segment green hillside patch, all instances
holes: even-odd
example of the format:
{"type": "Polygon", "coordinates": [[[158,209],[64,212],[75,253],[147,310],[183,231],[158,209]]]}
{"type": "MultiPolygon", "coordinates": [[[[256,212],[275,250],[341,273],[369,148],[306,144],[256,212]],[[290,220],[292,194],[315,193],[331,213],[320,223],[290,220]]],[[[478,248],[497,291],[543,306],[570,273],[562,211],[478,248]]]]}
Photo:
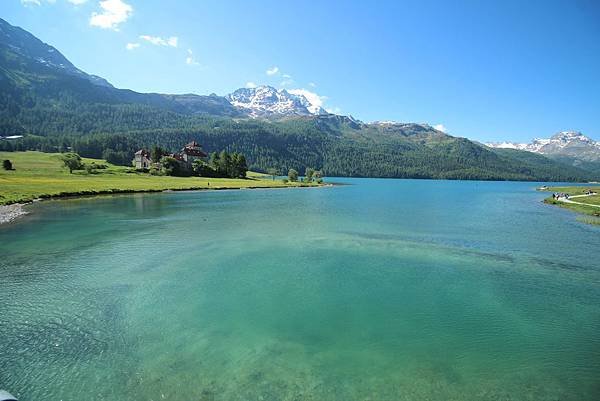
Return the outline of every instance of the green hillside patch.
{"type": "Polygon", "coordinates": [[[247,179],[235,179],[192,177],[153,176],[148,174],[135,172],[130,168],[111,165],[103,160],[83,158],[85,163],[105,164],[108,168],[100,170],[93,174],[89,174],[84,171],[76,171],[72,174],[64,167],[58,153],[26,152],[0,152],[0,161],[8,159],[12,162],[14,170],[6,171],[0,165],[0,205],[31,201],[35,199],[70,196],[136,192],[149,192],[169,190],[181,190],[263,188],[279,188],[309,186],[318,186],[318,184],[288,183],[259,174],[249,173],[247,179]]]}

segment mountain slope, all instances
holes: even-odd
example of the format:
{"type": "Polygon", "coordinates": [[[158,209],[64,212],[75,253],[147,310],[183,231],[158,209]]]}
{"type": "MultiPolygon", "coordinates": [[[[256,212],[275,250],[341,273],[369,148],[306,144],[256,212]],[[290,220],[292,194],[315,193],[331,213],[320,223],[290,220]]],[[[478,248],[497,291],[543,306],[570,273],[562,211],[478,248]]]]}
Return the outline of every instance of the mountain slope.
{"type": "Polygon", "coordinates": [[[558,161],[566,164],[578,167],[591,171],[600,172],[600,142],[595,141],[579,132],[569,131],[564,131],[558,133],[547,139],[538,138],[527,144],[512,143],[508,142],[498,143],[490,143],[485,145],[493,148],[516,149],[541,154],[558,161]]]}
{"type": "Polygon", "coordinates": [[[44,43],[28,32],[18,27],[15,27],[0,19],[0,48],[6,61],[11,61],[13,67],[19,64],[29,69],[43,73],[54,72],[67,74],[76,77],[83,78],[91,83],[100,86],[111,87],[113,86],[104,79],[96,76],[87,74],[77,68],[56,49],[49,45],[44,43]]]}
{"type": "Polygon", "coordinates": [[[226,149],[244,152],[252,169],[263,170],[277,166],[283,173],[290,167],[303,172],[305,167],[323,168],[325,174],[345,176],[425,178],[570,181],[596,179],[595,175],[544,158],[527,160],[480,145],[463,138],[452,137],[427,125],[406,123],[379,123],[365,124],[350,117],[328,114],[302,96],[268,87],[241,89],[226,97],[219,96],[146,94],[115,88],[78,70],[56,50],[0,19],[0,136],[23,134],[24,138],[14,141],[0,140],[0,150],[23,150],[30,149],[54,151],[72,148],[84,156],[106,158],[115,163],[129,164],[135,150],[157,144],[175,150],[191,140],[203,143],[208,151],[226,149]]]}
{"type": "MultiPolygon", "coordinates": [[[[55,48],[43,42],[19,27],[15,27],[0,18],[0,87],[2,91],[0,99],[4,108],[8,107],[13,112],[18,112],[23,105],[35,106],[41,109],[45,107],[54,109],[58,101],[71,107],[81,103],[103,104],[107,109],[112,105],[132,104],[181,113],[201,113],[215,115],[235,116],[240,114],[225,98],[216,96],[144,94],[122,89],[115,88],[102,78],[87,74],[77,68],[70,62],[55,48]]],[[[4,124],[4,129],[18,130],[18,126],[8,128],[4,124]]],[[[1,117],[14,118],[14,114],[1,117]]]]}

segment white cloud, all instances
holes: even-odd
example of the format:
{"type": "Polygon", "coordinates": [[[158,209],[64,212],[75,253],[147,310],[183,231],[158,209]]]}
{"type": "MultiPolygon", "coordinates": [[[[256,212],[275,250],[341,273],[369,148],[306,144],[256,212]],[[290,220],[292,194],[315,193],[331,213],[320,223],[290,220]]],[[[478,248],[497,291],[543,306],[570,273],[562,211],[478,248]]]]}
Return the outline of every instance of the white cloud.
{"type": "MultiPolygon", "coordinates": [[[[43,2],[44,3],[55,4],[57,0],[20,0],[22,4],[26,6],[30,5],[41,6],[43,2]]],[[[66,0],[70,3],[74,5],[80,5],[88,1],[86,0],[66,0]]]]}
{"type": "Polygon", "coordinates": [[[118,26],[129,19],[133,12],[133,7],[121,0],[104,0],[99,3],[102,12],[98,13],[96,12],[92,13],[89,22],[91,26],[95,26],[104,29],[109,29],[118,30],[118,26]]]}
{"type": "Polygon", "coordinates": [[[447,133],[447,128],[442,124],[436,124],[438,125],[434,125],[433,128],[444,133],[447,133]]]}
{"type": "Polygon", "coordinates": [[[327,112],[332,114],[336,114],[340,115],[342,113],[342,109],[338,107],[334,107],[330,108],[327,108],[326,110],[327,112]]]}
{"type": "Polygon", "coordinates": [[[289,86],[293,84],[294,82],[294,80],[290,79],[286,79],[282,81],[281,80],[280,86],[284,87],[285,86],[289,86]]]}
{"type": "Polygon", "coordinates": [[[268,69],[267,68],[266,73],[267,75],[272,76],[278,74],[279,70],[280,69],[276,66],[273,67],[268,69]]]}
{"type": "Polygon", "coordinates": [[[193,51],[190,49],[187,50],[188,56],[186,59],[186,64],[189,65],[199,65],[199,63],[194,59],[193,55],[193,51]]]}
{"type": "Polygon", "coordinates": [[[283,74],[282,77],[288,79],[292,79],[292,76],[288,74],[283,74]]]}
{"type": "Polygon", "coordinates": [[[315,93],[305,89],[291,89],[287,91],[292,94],[304,96],[314,107],[323,107],[324,103],[328,98],[325,96],[321,96],[315,93]]]}
{"type": "Polygon", "coordinates": [[[256,88],[257,86],[257,84],[253,82],[250,81],[246,83],[246,88],[256,88]]]}
{"type": "Polygon", "coordinates": [[[33,5],[37,6],[41,6],[43,2],[54,4],[55,2],[55,0],[21,0],[21,4],[25,6],[33,5]]]}
{"type": "Polygon", "coordinates": [[[316,84],[313,82],[309,82],[308,86],[309,84],[309,86],[314,88],[315,86],[316,88],[316,84]]]}
{"type": "Polygon", "coordinates": [[[128,50],[133,50],[140,47],[140,44],[138,43],[127,43],[126,48],[128,50]]]}
{"type": "Polygon", "coordinates": [[[168,38],[157,37],[153,36],[145,35],[140,35],[139,38],[147,41],[154,45],[161,46],[179,47],[178,46],[178,37],[172,36],[168,38]]]}

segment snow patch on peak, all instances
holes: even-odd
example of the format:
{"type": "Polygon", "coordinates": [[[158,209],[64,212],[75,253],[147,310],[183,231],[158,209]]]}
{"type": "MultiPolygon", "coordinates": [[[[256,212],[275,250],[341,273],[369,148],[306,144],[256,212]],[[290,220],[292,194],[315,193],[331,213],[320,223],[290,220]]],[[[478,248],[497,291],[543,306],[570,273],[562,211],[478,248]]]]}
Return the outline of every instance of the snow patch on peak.
{"type": "Polygon", "coordinates": [[[487,143],[486,146],[496,148],[510,149],[525,150],[525,149],[528,145],[527,144],[523,144],[511,142],[503,141],[505,142],[491,143],[487,143]]]}
{"type": "Polygon", "coordinates": [[[233,106],[247,113],[252,117],[264,117],[274,115],[286,116],[301,115],[315,115],[328,114],[321,106],[323,100],[316,95],[300,89],[294,90],[279,89],[266,85],[262,85],[255,87],[241,88],[226,96],[233,106]]]}
{"type": "Polygon", "coordinates": [[[579,132],[575,131],[561,131],[549,138],[537,138],[526,144],[513,143],[509,142],[493,143],[487,143],[487,147],[500,148],[508,148],[522,150],[547,155],[563,155],[577,157],[584,155],[587,160],[600,160],[600,142],[595,141],[579,132]]]}
{"type": "Polygon", "coordinates": [[[386,126],[400,124],[399,122],[391,120],[385,120],[381,121],[373,121],[371,124],[383,126],[386,126]]]}

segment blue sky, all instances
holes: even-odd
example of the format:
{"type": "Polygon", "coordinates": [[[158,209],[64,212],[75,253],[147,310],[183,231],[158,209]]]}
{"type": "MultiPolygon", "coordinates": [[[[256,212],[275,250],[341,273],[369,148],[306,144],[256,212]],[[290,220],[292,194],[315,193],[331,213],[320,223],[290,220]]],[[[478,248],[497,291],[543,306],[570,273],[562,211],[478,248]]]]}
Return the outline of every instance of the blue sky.
{"type": "Polygon", "coordinates": [[[57,48],[80,69],[106,78],[116,86],[143,92],[225,94],[251,83],[306,90],[328,109],[366,121],[391,120],[442,124],[449,133],[482,141],[527,141],[534,137],[546,137],[560,130],[578,130],[600,141],[600,2],[594,0],[548,1],[332,1],[288,2],[284,1],[84,0],[1,0],[0,16],[12,24],[20,26],[57,48]]]}

